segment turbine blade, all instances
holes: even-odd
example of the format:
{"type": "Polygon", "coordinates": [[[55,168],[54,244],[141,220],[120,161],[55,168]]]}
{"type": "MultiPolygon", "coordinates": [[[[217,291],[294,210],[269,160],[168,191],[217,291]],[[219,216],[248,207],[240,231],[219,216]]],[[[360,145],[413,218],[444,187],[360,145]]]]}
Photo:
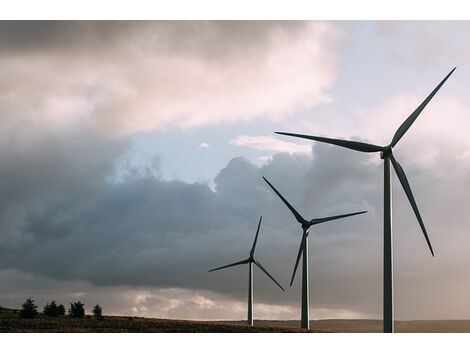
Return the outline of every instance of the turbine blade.
{"type": "Polygon", "coordinates": [[[455,66],[447,75],[429,95],[416,109],[402,124],[398,129],[395,134],[390,145],[394,147],[407,131],[411,126],[419,115],[434,96],[450,76],[454,72],[456,68],[455,66]]]}
{"type": "Polygon", "coordinates": [[[298,222],[302,224],[306,222],[306,221],[292,206],[277,190],[263,175],[263,178],[274,191],[284,203],[290,210],[293,214],[297,220],[298,222]]]}
{"type": "Polygon", "coordinates": [[[325,222],[331,221],[342,218],[347,217],[353,216],[365,213],[367,213],[367,211],[359,211],[361,212],[357,212],[339,215],[329,217],[313,219],[310,222],[311,225],[314,225],[319,224],[325,222]]]}
{"type": "Polygon", "coordinates": [[[314,136],[299,134],[279,132],[274,133],[278,134],[313,140],[326,143],[335,145],[354,150],[358,151],[371,153],[372,152],[376,152],[383,151],[384,147],[366,143],[339,139],[335,139],[323,137],[314,136]]]}
{"type": "Polygon", "coordinates": [[[246,264],[250,262],[250,259],[246,259],[235,263],[229,264],[224,266],[218,267],[214,269],[209,270],[209,272],[211,272],[222,269],[226,268],[243,264],[246,264]]]}
{"type": "Polygon", "coordinates": [[[255,265],[256,265],[272,280],[276,285],[280,287],[282,291],[285,291],[283,287],[279,284],[269,272],[263,267],[259,261],[255,260],[254,261],[255,265]]]}
{"type": "Polygon", "coordinates": [[[303,252],[304,246],[304,240],[307,235],[307,232],[304,230],[301,242],[298,253],[294,269],[292,277],[290,282],[290,286],[292,286],[296,273],[300,258],[303,252]]]}
{"type": "Polygon", "coordinates": [[[413,195],[408,181],[404,171],[400,164],[399,164],[391,153],[391,158],[392,164],[394,168],[402,186],[407,196],[415,214],[422,230],[432,255],[434,256],[434,254],[432,246],[420,214],[413,195]]]}
{"type": "Polygon", "coordinates": [[[262,219],[262,217],[261,215],[259,222],[256,234],[253,245],[252,244],[252,248],[250,252],[250,257],[253,257],[255,250],[257,242],[259,232],[262,219]]]}

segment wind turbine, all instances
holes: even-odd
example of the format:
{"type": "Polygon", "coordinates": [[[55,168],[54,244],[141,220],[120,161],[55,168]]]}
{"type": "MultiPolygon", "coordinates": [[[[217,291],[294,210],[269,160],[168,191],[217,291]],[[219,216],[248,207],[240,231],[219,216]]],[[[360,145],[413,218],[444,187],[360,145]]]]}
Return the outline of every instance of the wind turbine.
{"type": "Polygon", "coordinates": [[[422,111],[437,92],[454,71],[455,67],[450,72],[415,110],[402,124],[397,130],[389,145],[385,146],[381,146],[360,142],[291,133],[274,132],[278,134],[308,139],[335,145],[354,150],[367,153],[380,152],[380,156],[384,161],[384,259],[383,292],[383,330],[390,333],[394,331],[393,279],[393,259],[392,236],[392,209],[391,186],[391,163],[406,194],[416,216],[430,250],[434,257],[434,252],[410,187],[408,180],[402,167],[398,162],[393,155],[392,149],[404,135],[411,126],[422,111]]]}
{"type": "Polygon", "coordinates": [[[259,268],[278,286],[284,291],[283,287],[277,282],[274,278],[262,265],[259,261],[254,258],[255,251],[260,228],[262,217],[261,215],[255,237],[250,253],[249,258],[244,260],[213,269],[208,271],[210,272],[234,266],[245,264],[249,264],[249,273],[248,296],[248,324],[253,326],[253,263],[259,268]]]}
{"type": "Polygon", "coordinates": [[[322,218],[316,218],[309,221],[304,219],[270,182],[263,176],[263,178],[289,209],[293,214],[297,221],[300,223],[303,230],[303,234],[296,261],[290,284],[292,287],[301,254],[303,258],[302,269],[302,290],[301,313],[301,328],[309,329],[309,285],[308,262],[308,237],[309,229],[312,225],[316,225],[325,222],[336,220],[342,218],[356,215],[366,213],[367,211],[358,212],[345,214],[322,218]]]}

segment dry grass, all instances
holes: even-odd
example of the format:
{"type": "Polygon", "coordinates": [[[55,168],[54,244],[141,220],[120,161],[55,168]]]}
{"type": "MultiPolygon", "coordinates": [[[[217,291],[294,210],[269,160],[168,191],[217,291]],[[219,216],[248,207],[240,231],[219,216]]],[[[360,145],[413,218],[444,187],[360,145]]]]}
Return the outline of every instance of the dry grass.
{"type": "Polygon", "coordinates": [[[35,319],[25,319],[19,318],[18,311],[11,309],[0,308],[0,332],[104,332],[108,333],[113,332],[150,333],[202,333],[206,332],[215,333],[286,333],[305,332],[297,328],[282,327],[276,326],[251,327],[240,321],[231,323],[176,320],[157,319],[134,317],[104,316],[104,320],[97,320],[90,316],[83,318],[60,317],[52,318],[39,314],[35,319]]]}
{"type": "MultiPolygon", "coordinates": [[[[395,321],[395,332],[402,333],[470,333],[470,320],[415,320],[411,321],[395,321]]],[[[377,333],[382,332],[382,320],[352,319],[332,319],[330,320],[312,320],[310,326],[311,328],[319,331],[323,331],[345,333],[377,333]]],[[[300,327],[299,321],[259,321],[257,326],[286,327],[300,327]]]]}
{"type": "MultiPolygon", "coordinates": [[[[248,326],[242,321],[217,321],[211,322],[178,320],[158,319],[135,317],[105,316],[103,320],[96,320],[91,315],[81,319],[66,317],[51,318],[41,314],[35,319],[20,319],[17,310],[0,308],[0,332],[120,332],[143,333],[147,332],[156,333],[269,333],[286,333],[307,332],[299,328],[299,321],[255,321],[255,327],[248,326]]],[[[470,320],[416,320],[414,321],[397,321],[395,325],[396,332],[431,333],[444,332],[461,332],[470,333],[470,320]]],[[[382,332],[382,320],[345,320],[335,319],[333,320],[311,320],[311,332],[340,332],[349,333],[372,332],[382,332]]]]}

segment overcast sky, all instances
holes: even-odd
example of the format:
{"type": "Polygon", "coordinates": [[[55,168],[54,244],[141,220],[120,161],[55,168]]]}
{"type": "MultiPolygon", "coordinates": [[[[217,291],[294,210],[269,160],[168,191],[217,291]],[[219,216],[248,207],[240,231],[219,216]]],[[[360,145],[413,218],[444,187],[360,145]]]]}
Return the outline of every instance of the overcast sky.
{"type": "MultiPolygon", "coordinates": [[[[470,115],[469,94],[470,22],[9,22],[1,21],[0,28],[0,306],[17,307],[30,295],[41,305],[53,299],[65,304],[80,298],[89,310],[96,303],[102,304],[105,314],[197,319],[246,319],[247,273],[246,265],[208,274],[208,269],[247,258],[260,215],[264,215],[257,250],[258,259],[287,288],[301,237],[300,225],[261,179],[264,174],[307,219],[367,209],[367,214],[311,228],[310,242],[311,318],[382,318],[382,165],[379,157],[272,134],[277,130],[363,140],[387,145],[400,124],[455,65],[457,69],[395,149],[395,155],[405,169],[437,256],[432,257],[410,206],[395,176],[393,186],[395,293],[397,319],[470,318],[469,290],[470,206],[470,115]]],[[[298,319],[300,310],[300,278],[284,293],[255,268],[255,319],[298,319]]]]}

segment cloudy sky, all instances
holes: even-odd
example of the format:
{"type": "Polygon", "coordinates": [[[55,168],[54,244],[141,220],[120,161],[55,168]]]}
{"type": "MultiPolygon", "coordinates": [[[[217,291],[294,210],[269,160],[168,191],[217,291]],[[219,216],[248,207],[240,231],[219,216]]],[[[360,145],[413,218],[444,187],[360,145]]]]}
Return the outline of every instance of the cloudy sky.
{"type": "MultiPolygon", "coordinates": [[[[387,145],[399,125],[454,66],[458,68],[395,149],[395,155],[405,168],[436,253],[433,259],[400,185],[395,177],[393,194],[396,319],[470,318],[468,260],[470,216],[470,138],[469,72],[470,50],[470,23],[462,22],[0,22],[0,306],[17,307],[30,295],[41,305],[53,299],[66,304],[80,298],[89,309],[98,302],[107,314],[196,319],[245,319],[246,313],[247,267],[237,267],[208,274],[211,268],[246,258],[249,253],[259,216],[263,215],[257,257],[284,286],[288,286],[302,232],[291,214],[260,178],[264,174],[308,218],[368,209],[366,215],[320,225],[310,231],[311,318],[380,318],[382,313],[382,171],[379,155],[368,155],[272,134],[276,130],[357,139],[387,145]]],[[[284,293],[255,269],[255,317],[267,319],[298,319],[300,308],[300,278],[284,293]]]]}

